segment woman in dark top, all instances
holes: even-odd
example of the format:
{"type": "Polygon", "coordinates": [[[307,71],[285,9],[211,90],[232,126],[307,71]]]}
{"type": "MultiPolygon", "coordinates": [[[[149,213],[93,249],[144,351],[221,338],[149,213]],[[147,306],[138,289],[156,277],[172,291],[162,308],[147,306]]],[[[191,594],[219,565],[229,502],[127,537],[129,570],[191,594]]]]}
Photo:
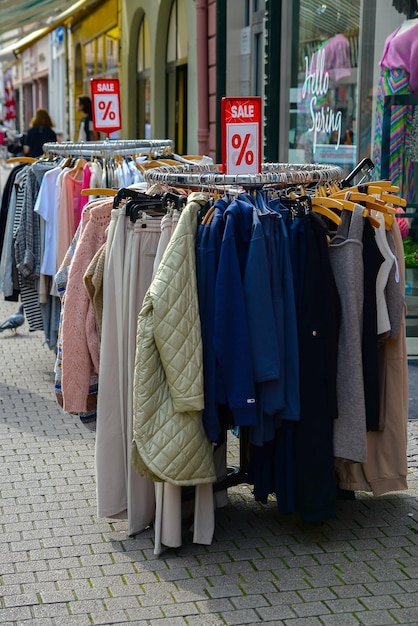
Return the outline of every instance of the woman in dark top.
{"type": "Polygon", "coordinates": [[[56,134],[52,128],[54,125],[46,109],[38,108],[31,122],[30,128],[25,135],[23,143],[23,154],[32,157],[40,157],[43,153],[43,144],[47,142],[56,142],[57,138],[56,134]]]}
{"type": "Polygon", "coordinates": [[[80,95],[76,101],[76,112],[84,114],[80,122],[78,140],[79,142],[90,141],[97,141],[99,138],[99,133],[93,129],[92,108],[92,101],[88,96],[80,95]]]}

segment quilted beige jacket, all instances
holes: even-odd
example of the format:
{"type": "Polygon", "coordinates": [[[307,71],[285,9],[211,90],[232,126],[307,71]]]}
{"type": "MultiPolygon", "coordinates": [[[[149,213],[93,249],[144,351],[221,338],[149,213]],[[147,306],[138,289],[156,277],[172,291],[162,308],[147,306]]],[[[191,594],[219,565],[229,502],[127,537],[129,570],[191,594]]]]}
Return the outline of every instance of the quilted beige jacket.
{"type": "Polygon", "coordinates": [[[212,446],[206,436],[202,421],[202,411],[204,407],[201,333],[196,281],[195,244],[198,210],[207,204],[208,196],[203,193],[192,193],[163,256],[155,276],[146,294],[138,319],[134,382],[134,405],[133,436],[131,460],[136,471],[155,481],[165,481],[178,486],[194,485],[214,482],[216,478],[213,460],[212,446]]]}

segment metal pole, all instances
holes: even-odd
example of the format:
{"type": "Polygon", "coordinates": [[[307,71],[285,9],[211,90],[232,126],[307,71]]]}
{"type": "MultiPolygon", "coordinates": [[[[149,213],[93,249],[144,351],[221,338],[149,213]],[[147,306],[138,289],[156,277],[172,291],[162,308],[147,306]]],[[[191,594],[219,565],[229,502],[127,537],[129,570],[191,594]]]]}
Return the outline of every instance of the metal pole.
{"type": "Polygon", "coordinates": [[[226,96],[226,43],[227,21],[227,5],[226,0],[217,0],[216,5],[216,162],[220,164],[222,157],[221,110],[221,99],[226,96]]]}

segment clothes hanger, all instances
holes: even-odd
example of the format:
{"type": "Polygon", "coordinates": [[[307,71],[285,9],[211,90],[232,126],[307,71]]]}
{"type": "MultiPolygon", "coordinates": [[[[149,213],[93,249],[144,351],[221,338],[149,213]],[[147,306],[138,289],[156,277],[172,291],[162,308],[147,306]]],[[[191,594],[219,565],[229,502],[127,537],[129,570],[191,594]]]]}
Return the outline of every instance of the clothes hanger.
{"type": "Polygon", "coordinates": [[[407,203],[406,199],[401,197],[395,196],[390,193],[389,193],[383,192],[385,193],[381,193],[380,198],[384,201],[390,204],[393,204],[397,206],[406,207],[407,203]]]}
{"type": "Polygon", "coordinates": [[[70,167],[71,164],[73,160],[71,156],[67,156],[64,161],[60,164],[61,169],[66,169],[64,168],[70,167]]]}
{"type": "MultiPolygon", "coordinates": [[[[393,195],[400,192],[400,187],[388,184],[390,181],[379,181],[376,183],[366,183],[358,185],[357,188],[353,188],[353,191],[357,190],[359,192],[365,193],[369,195],[377,195],[382,201],[386,201],[387,203],[405,207],[407,203],[406,199],[393,195]]],[[[350,191],[348,188],[346,191],[350,191]]]]}
{"type": "MultiPolygon", "coordinates": [[[[339,198],[337,199],[334,195],[326,198],[317,198],[318,201],[327,203],[330,201],[337,201],[337,203],[332,207],[340,210],[344,209],[353,212],[355,208],[356,204],[352,199],[352,194],[350,194],[350,199],[346,198],[339,198]]],[[[380,222],[374,217],[370,214],[368,208],[364,208],[363,213],[363,217],[367,218],[373,227],[380,228],[380,222]]],[[[329,204],[327,205],[330,207],[333,205],[329,204]]],[[[344,194],[348,192],[343,192],[344,194]]]]}
{"type": "MultiPolygon", "coordinates": [[[[342,224],[342,219],[335,213],[331,209],[316,203],[312,203],[312,212],[323,215],[338,225],[342,224]]],[[[324,198],[316,198],[320,201],[324,198]]]]}
{"type": "Polygon", "coordinates": [[[33,163],[38,161],[38,159],[34,157],[24,156],[15,156],[17,157],[12,157],[8,159],[7,158],[7,163],[33,163]]]}
{"type": "Polygon", "coordinates": [[[396,209],[387,205],[385,202],[374,196],[364,193],[365,192],[353,191],[346,189],[338,192],[329,197],[341,200],[345,197],[345,199],[351,202],[360,203],[366,204],[366,208],[371,209],[385,213],[394,214],[396,213],[396,209]]]}
{"type": "Polygon", "coordinates": [[[71,175],[74,179],[78,177],[82,172],[84,165],[88,164],[87,163],[87,160],[83,158],[78,158],[75,162],[74,166],[72,169],[71,175]]]}
{"type": "Polygon", "coordinates": [[[110,188],[86,188],[81,190],[80,195],[84,196],[93,195],[100,195],[112,197],[110,196],[116,196],[118,192],[118,189],[110,188]]]}

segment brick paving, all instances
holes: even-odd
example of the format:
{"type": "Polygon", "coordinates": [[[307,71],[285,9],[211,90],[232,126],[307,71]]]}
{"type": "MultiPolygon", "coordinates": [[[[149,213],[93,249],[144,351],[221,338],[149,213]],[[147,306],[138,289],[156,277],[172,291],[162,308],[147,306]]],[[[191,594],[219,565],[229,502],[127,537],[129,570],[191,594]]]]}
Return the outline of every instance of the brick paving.
{"type": "MultiPolygon", "coordinates": [[[[398,624],[418,624],[418,421],[409,421],[409,491],[374,498],[367,494],[356,494],[356,500],[338,502],[338,518],[314,527],[301,525],[297,515],[280,516],[273,499],[265,506],[255,503],[248,485],[240,485],[229,489],[229,506],[217,511],[215,536],[212,546],[194,545],[185,527],[183,547],[154,556],[152,528],[133,538],[127,537],[127,522],[97,519],[94,473],[94,437],[74,417],[64,414],[55,402],[53,383],[54,354],[43,343],[43,333],[29,333],[26,323],[15,337],[9,331],[0,335],[0,623],[4,626],[28,624],[35,626],[82,626],[120,624],[186,626],[250,625],[264,623],[288,626],[382,626],[398,624]]],[[[0,321],[13,312],[17,306],[0,298],[0,321]]],[[[232,460],[236,459],[237,447],[232,439],[229,449],[232,460]]]]}

